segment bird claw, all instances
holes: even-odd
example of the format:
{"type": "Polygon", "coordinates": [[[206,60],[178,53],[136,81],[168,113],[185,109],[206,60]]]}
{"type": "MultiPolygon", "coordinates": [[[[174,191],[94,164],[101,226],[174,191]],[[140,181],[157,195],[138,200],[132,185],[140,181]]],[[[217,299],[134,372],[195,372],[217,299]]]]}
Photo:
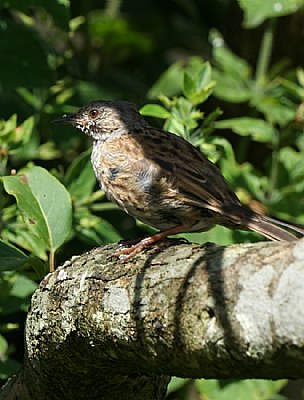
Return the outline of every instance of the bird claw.
{"type": "Polygon", "coordinates": [[[125,262],[129,261],[132,257],[139,253],[142,249],[141,247],[136,245],[132,245],[131,247],[126,247],[118,249],[113,255],[115,257],[119,259],[120,261],[125,262]]]}
{"type": "MultiPolygon", "coordinates": [[[[165,238],[169,235],[179,233],[184,230],[184,224],[171,229],[167,231],[159,232],[153,235],[140,240],[135,240],[128,243],[132,246],[117,250],[114,254],[114,257],[116,257],[123,262],[128,262],[131,258],[152,245],[160,241],[165,238]]],[[[127,243],[122,243],[125,244],[127,243]]]]}

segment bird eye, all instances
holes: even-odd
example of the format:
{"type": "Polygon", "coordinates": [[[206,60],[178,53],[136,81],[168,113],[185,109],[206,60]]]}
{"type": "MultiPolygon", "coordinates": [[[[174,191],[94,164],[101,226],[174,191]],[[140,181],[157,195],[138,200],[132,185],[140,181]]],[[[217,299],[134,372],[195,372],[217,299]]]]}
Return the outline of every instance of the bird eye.
{"type": "Polygon", "coordinates": [[[98,116],[98,111],[96,109],[92,109],[89,113],[89,116],[94,119],[98,116]]]}

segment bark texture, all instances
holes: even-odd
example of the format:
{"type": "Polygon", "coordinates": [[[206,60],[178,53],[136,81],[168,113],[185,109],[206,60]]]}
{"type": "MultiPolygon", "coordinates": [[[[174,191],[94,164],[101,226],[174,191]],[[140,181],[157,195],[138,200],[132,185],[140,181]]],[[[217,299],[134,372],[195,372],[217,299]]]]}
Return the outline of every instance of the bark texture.
{"type": "Polygon", "coordinates": [[[111,257],[117,246],[113,245],[95,249],[71,260],[44,279],[33,297],[26,325],[26,351],[23,369],[0,393],[0,399],[36,400],[79,399],[163,399],[170,376],[217,378],[296,378],[303,377],[304,367],[304,240],[282,243],[269,242],[223,247],[212,244],[199,245],[171,240],[163,241],[161,249],[151,249],[124,264],[111,257]]]}

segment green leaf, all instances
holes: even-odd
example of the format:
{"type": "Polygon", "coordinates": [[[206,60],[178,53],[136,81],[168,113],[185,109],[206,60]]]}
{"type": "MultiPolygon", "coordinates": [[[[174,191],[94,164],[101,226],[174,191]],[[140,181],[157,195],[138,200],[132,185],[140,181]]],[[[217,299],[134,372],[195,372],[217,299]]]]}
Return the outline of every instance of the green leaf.
{"type": "Polygon", "coordinates": [[[245,14],[245,21],[244,23],[246,27],[251,28],[255,27],[263,22],[267,19],[281,16],[290,14],[295,12],[301,8],[304,4],[304,0],[269,0],[265,1],[257,0],[238,0],[240,6],[243,10],[245,14]]]}
{"type": "Polygon", "coordinates": [[[26,276],[19,273],[5,275],[6,281],[4,278],[1,283],[4,282],[4,285],[1,285],[0,300],[0,309],[2,314],[7,315],[18,312],[23,311],[27,312],[29,305],[31,296],[38,286],[36,282],[26,276]]]}
{"type": "MultiPolygon", "coordinates": [[[[106,242],[117,242],[123,238],[121,236],[110,223],[105,220],[101,218],[98,218],[98,223],[96,224],[95,231],[97,235],[96,237],[103,238],[101,239],[106,239],[106,242]]],[[[100,243],[100,240],[95,243],[100,243]]]]}
{"type": "Polygon", "coordinates": [[[22,156],[24,153],[24,146],[30,139],[33,130],[34,124],[34,118],[30,117],[24,121],[21,125],[17,126],[17,117],[14,113],[7,121],[3,120],[0,120],[0,146],[4,148],[9,156],[22,152],[22,156]]]}
{"type": "Polygon", "coordinates": [[[280,103],[280,99],[274,97],[268,96],[259,99],[255,102],[255,107],[267,117],[265,118],[273,123],[277,123],[282,126],[284,126],[295,119],[296,111],[292,106],[285,105],[280,103]]]}
{"type": "Polygon", "coordinates": [[[224,72],[227,77],[240,81],[247,83],[247,81],[250,77],[252,73],[252,68],[246,60],[240,57],[235,54],[228,48],[224,46],[219,47],[215,47],[213,50],[213,55],[217,66],[220,70],[224,72]]]}
{"type": "MultiPolygon", "coordinates": [[[[130,52],[136,52],[136,54],[144,54],[151,51],[153,44],[150,36],[141,30],[140,32],[134,29],[128,18],[122,13],[116,13],[115,16],[102,10],[92,9],[87,15],[87,20],[89,33],[91,40],[93,40],[95,44],[101,44],[104,48],[113,49],[120,49],[122,50],[119,55],[121,61],[130,52]],[[123,48],[128,49],[128,53],[123,51],[123,48]]],[[[118,56],[117,54],[113,54],[112,57],[118,56]]]]}
{"type": "Polygon", "coordinates": [[[190,100],[193,105],[199,104],[205,101],[211,94],[215,85],[215,81],[211,81],[211,67],[207,62],[201,65],[200,70],[193,76],[186,72],[184,73],[183,90],[186,97],[190,100]]]}
{"type": "Polygon", "coordinates": [[[223,73],[216,70],[213,70],[212,76],[216,83],[214,91],[215,96],[225,101],[235,103],[242,103],[251,100],[252,96],[252,92],[250,88],[246,83],[239,79],[235,78],[223,73]]]}
{"type": "Polygon", "coordinates": [[[0,241],[0,271],[6,271],[15,270],[21,267],[27,263],[28,257],[22,252],[15,247],[1,240],[0,241]]]}
{"type": "Polygon", "coordinates": [[[196,92],[196,84],[194,80],[187,72],[184,73],[183,86],[183,90],[186,97],[190,99],[196,92]]]}
{"type": "Polygon", "coordinates": [[[0,334],[0,360],[1,360],[5,359],[7,351],[8,351],[8,344],[5,338],[0,334]]]}
{"type": "Polygon", "coordinates": [[[219,225],[216,225],[215,227],[211,229],[206,232],[198,233],[189,233],[176,235],[180,237],[185,238],[191,242],[200,243],[204,243],[209,242],[216,243],[220,245],[230,245],[236,242],[232,239],[233,232],[232,230],[219,225]]]}
{"type": "Polygon", "coordinates": [[[299,82],[299,84],[302,85],[300,86],[304,88],[304,69],[302,68],[297,68],[296,74],[297,72],[297,78],[299,82]]]}
{"type": "Polygon", "coordinates": [[[70,0],[51,0],[53,1],[45,0],[31,0],[26,2],[18,0],[5,0],[5,4],[11,8],[14,8],[24,12],[28,11],[30,7],[37,6],[45,9],[52,17],[56,25],[65,30],[68,31],[69,27],[69,10],[70,0]]]}
{"type": "Polygon", "coordinates": [[[160,95],[172,96],[176,94],[181,91],[182,86],[184,69],[183,68],[182,63],[178,62],[170,66],[160,77],[148,92],[147,97],[150,99],[158,99],[160,95]]]}
{"type": "Polygon", "coordinates": [[[234,118],[226,120],[215,122],[215,127],[219,129],[230,129],[234,132],[242,136],[251,136],[255,141],[269,143],[276,141],[276,130],[269,124],[265,121],[260,119],[247,117],[241,117],[239,118],[234,118]]]}
{"type": "Polygon", "coordinates": [[[211,66],[209,62],[205,62],[203,63],[202,63],[201,67],[198,72],[197,77],[198,87],[202,89],[210,86],[210,84],[212,81],[212,71],[211,66]]]}
{"type": "Polygon", "coordinates": [[[215,95],[221,99],[229,102],[238,103],[249,101],[253,95],[252,90],[252,69],[246,61],[232,52],[229,48],[225,47],[224,41],[221,35],[216,30],[212,30],[210,34],[210,38],[213,45],[213,55],[217,67],[212,69],[212,78],[217,82],[214,91],[215,95]]]}
{"type": "Polygon", "coordinates": [[[112,242],[116,242],[122,239],[120,235],[111,224],[102,218],[95,215],[91,213],[87,207],[80,207],[75,210],[76,231],[77,231],[79,237],[91,244],[96,244],[112,242]]]}
{"type": "Polygon", "coordinates": [[[87,150],[74,159],[72,163],[69,167],[66,173],[64,182],[71,195],[74,200],[80,201],[86,198],[91,195],[96,184],[96,178],[92,166],[90,158],[91,154],[91,149],[87,150]]]}
{"type": "Polygon", "coordinates": [[[32,231],[27,228],[27,225],[23,224],[23,225],[18,224],[17,226],[10,226],[10,229],[5,231],[4,236],[6,241],[21,248],[25,249],[42,260],[47,261],[48,257],[46,251],[47,250],[44,244],[39,237],[35,235],[32,231]]]}
{"type": "Polygon", "coordinates": [[[174,392],[181,389],[181,388],[185,386],[190,382],[191,382],[191,379],[187,379],[175,377],[172,377],[167,389],[167,394],[174,392]]]}
{"type": "Polygon", "coordinates": [[[18,207],[28,227],[41,241],[47,249],[53,252],[61,245],[70,233],[72,217],[72,209],[71,200],[68,192],[62,184],[46,170],[40,167],[33,167],[19,175],[2,177],[5,190],[16,198],[18,207]]]}
{"type": "Polygon", "coordinates": [[[159,118],[166,119],[170,117],[170,113],[165,108],[160,105],[156,104],[145,104],[140,110],[140,112],[142,115],[155,117],[159,118]]]}
{"type": "Polygon", "coordinates": [[[5,62],[0,63],[0,82],[3,88],[15,88],[19,86],[30,88],[41,88],[50,86],[52,79],[52,75],[48,66],[47,55],[45,51],[44,46],[39,36],[31,29],[23,25],[15,23],[6,23],[0,24],[0,59],[5,60],[5,62]],[[22,73],[19,72],[22,67],[22,73]]]}
{"type": "Polygon", "coordinates": [[[0,122],[0,146],[7,150],[9,154],[11,147],[13,147],[15,142],[15,135],[17,123],[17,116],[18,115],[14,114],[7,120],[1,119],[0,122]]]}
{"type": "Polygon", "coordinates": [[[36,290],[38,285],[32,280],[25,276],[19,274],[15,277],[13,286],[10,292],[10,295],[15,297],[24,298],[24,299],[32,295],[35,290],[36,290]]]}
{"type": "Polygon", "coordinates": [[[206,380],[202,379],[195,381],[196,386],[202,396],[207,400],[211,400],[215,399],[220,400],[244,400],[242,399],[251,400],[271,400],[273,396],[277,394],[286,384],[288,380],[279,380],[275,381],[254,379],[250,380],[230,381],[206,380]]]}
{"type": "Polygon", "coordinates": [[[292,183],[296,184],[297,180],[304,184],[304,159],[303,154],[296,151],[290,147],[284,147],[279,154],[279,159],[282,164],[286,170],[289,174],[289,180],[288,184],[292,183]]]}

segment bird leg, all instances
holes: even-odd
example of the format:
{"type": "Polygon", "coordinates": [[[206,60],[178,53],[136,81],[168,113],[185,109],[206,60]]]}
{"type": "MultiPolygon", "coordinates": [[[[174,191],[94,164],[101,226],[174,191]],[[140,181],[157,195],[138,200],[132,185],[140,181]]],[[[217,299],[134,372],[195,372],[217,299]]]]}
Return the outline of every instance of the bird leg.
{"type": "Polygon", "coordinates": [[[125,262],[148,247],[170,235],[172,235],[186,231],[189,228],[184,225],[180,225],[175,227],[168,230],[156,233],[141,240],[135,244],[130,247],[118,250],[114,254],[114,256],[119,258],[120,260],[125,262]]]}

